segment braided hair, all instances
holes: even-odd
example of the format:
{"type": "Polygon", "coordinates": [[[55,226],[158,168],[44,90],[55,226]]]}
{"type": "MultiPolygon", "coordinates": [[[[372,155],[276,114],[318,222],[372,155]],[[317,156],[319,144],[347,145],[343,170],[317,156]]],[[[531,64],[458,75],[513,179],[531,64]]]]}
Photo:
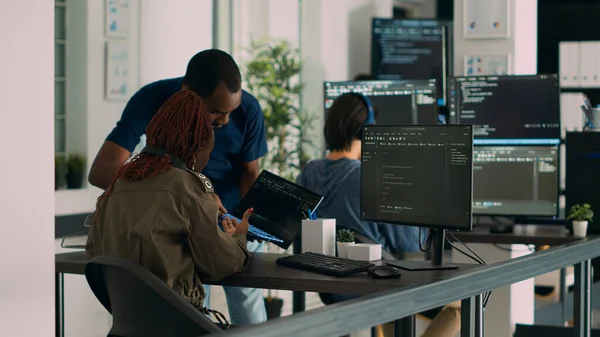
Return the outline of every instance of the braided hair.
{"type": "MultiPolygon", "coordinates": [[[[194,168],[198,155],[202,150],[202,146],[207,144],[212,132],[207,108],[202,102],[199,96],[190,90],[181,90],[167,100],[152,119],[146,129],[146,144],[161,148],[180,158],[189,168],[194,168]]],[[[129,181],[139,181],[158,175],[172,168],[171,160],[168,156],[162,157],[147,153],[136,154],[120,168],[115,178],[109,187],[98,199],[97,209],[100,201],[109,196],[116,182],[121,179],[129,181]]]]}

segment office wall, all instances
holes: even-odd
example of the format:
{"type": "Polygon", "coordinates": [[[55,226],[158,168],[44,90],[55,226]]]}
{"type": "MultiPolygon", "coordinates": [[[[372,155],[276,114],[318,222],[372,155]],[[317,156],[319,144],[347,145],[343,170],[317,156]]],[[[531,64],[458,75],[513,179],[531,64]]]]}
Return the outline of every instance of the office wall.
{"type": "Polygon", "coordinates": [[[213,10],[213,0],[171,0],[167,1],[153,0],[141,0],[140,13],[140,56],[139,60],[140,72],[140,85],[144,85],[153,81],[160,79],[175,77],[184,75],[188,61],[194,54],[203,49],[212,48],[213,10]]]}
{"type": "MultiPolygon", "coordinates": [[[[92,1],[68,0],[68,23],[67,28],[68,42],[67,69],[68,75],[67,110],[67,136],[70,148],[75,149],[87,157],[88,171],[96,154],[124,108],[126,101],[109,101],[105,99],[105,85],[106,43],[104,17],[105,6],[104,1],[92,1]]],[[[55,207],[55,215],[62,215],[91,212],[94,208],[95,201],[102,191],[86,183],[81,190],[61,190],[56,192],[55,207]]],[[[130,8],[130,35],[127,39],[129,50],[129,85],[131,94],[138,88],[139,40],[139,0],[131,0],[129,4],[130,8]]]]}
{"type": "MultiPolygon", "coordinates": [[[[120,116],[127,101],[106,101],[105,96],[105,64],[106,42],[104,20],[104,2],[93,0],[68,0],[69,12],[67,33],[69,37],[68,52],[68,137],[69,147],[87,156],[89,167],[100,147],[120,116]]],[[[141,86],[157,79],[184,75],[188,59],[198,51],[212,46],[212,0],[172,0],[168,2],[155,0],[130,0],[130,35],[127,40],[129,45],[130,78],[129,83],[131,94],[141,86]]],[[[62,190],[56,192],[55,215],[63,215],[84,213],[93,211],[96,199],[102,191],[87,184],[82,190],[62,190]]]]}
{"type": "Polygon", "coordinates": [[[313,137],[317,145],[316,156],[320,155],[324,146],[322,131],[324,119],[323,96],[323,81],[337,81],[348,80],[358,73],[370,73],[371,17],[392,17],[392,0],[346,0],[310,1],[302,1],[301,8],[301,51],[305,65],[302,75],[302,80],[306,85],[302,99],[302,107],[319,116],[313,126],[313,137]]]}
{"type": "Polygon", "coordinates": [[[0,55],[0,97],[4,128],[0,135],[0,141],[3,145],[3,163],[0,167],[0,175],[2,179],[2,194],[0,206],[1,222],[4,231],[0,239],[0,317],[0,336],[33,336],[48,337],[54,335],[54,269],[52,232],[53,228],[53,157],[54,152],[52,140],[54,136],[53,128],[54,76],[54,22],[54,6],[52,1],[42,0],[25,1],[0,1],[0,41],[3,51],[0,55]]]}

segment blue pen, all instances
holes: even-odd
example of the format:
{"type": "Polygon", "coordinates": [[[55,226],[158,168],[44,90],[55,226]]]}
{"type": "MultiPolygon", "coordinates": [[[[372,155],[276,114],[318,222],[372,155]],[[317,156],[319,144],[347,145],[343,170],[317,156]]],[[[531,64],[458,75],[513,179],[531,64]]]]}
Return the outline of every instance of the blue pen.
{"type": "Polygon", "coordinates": [[[317,220],[316,213],[317,212],[310,210],[312,209],[308,209],[308,219],[311,220],[317,220]]]}

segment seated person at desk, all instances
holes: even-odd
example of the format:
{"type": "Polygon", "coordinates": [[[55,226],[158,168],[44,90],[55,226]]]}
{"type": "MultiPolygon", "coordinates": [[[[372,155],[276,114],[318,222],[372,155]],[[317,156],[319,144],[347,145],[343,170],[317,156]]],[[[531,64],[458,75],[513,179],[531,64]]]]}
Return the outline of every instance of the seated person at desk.
{"type": "Polygon", "coordinates": [[[249,262],[246,238],[251,210],[246,211],[241,223],[228,219],[222,219],[223,230],[218,226],[219,208],[211,182],[203,175],[199,173],[206,165],[214,145],[214,133],[211,124],[210,115],[199,97],[191,91],[184,90],[176,93],[164,104],[147,126],[147,146],[123,165],[109,188],[99,197],[92,220],[86,248],[87,254],[91,257],[102,255],[116,256],[139,264],[152,272],[204,313],[213,312],[221,322],[223,318],[221,314],[203,307],[205,294],[200,280],[218,280],[244,270],[249,262]]]}
{"type": "MultiPolygon", "coordinates": [[[[317,216],[321,218],[334,218],[338,227],[352,230],[366,239],[382,244],[384,250],[399,258],[405,253],[419,251],[419,228],[381,223],[366,222],[360,219],[361,151],[361,127],[369,120],[369,101],[357,94],[344,94],[335,99],[327,114],[324,131],[327,147],[330,152],[324,159],[311,161],[303,169],[297,179],[298,184],[325,197],[317,210],[317,216]]],[[[460,310],[454,303],[437,314],[423,336],[454,336],[460,327],[460,310]]],[[[319,294],[326,305],[352,298],[346,295],[330,294],[319,294]]]]}

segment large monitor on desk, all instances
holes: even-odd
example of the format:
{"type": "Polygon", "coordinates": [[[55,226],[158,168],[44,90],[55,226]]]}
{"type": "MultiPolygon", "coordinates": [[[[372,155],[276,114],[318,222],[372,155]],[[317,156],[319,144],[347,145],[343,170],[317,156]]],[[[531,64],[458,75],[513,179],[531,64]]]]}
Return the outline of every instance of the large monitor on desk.
{"type": "Polygon", "coordinates": [[[324,82],[324,101],[325,111],[327,111],[337,97],[343,94],[352,92],[359,93],[369,97],[376,111],[376,118],[377,124],[385,124],[389,125],[404,124],[438,124],[438,111],[436,101],[436,80],[421,80],[387,81],[363,81],[329,82],[324,82]]]}
{"type": "Polygon", "coordinates": [[[559,140],[561,136],[560,121],[560,102],[558,79],[557,75],[537,75],[533,76],[500,76],[458,77],[452,78],[449,83],[449,118],[451,124],[467,124],[474,125],[475,145],[515,145],[524,140],[536,139],[542,142],[559,140]]]}
{"type": "Polygon", "coordinates": [[[559,195],[559,145],[553,145],[537,146],[528,145],[524,146],[475,146],[473,160],[474,170],[473,189],[474,215],[515,216],[545,216],[550,217],[557,216],[559,195]]]}
{"type": "Polygon", "coordinates": [[[368,125],[363,127],[362,152],[361,207],[361,218],[366,221],[389,223],[403,225],[428,227],[433,228],[434,259],[431,266],[424,268],[402,262],[398,267],[409,269],[428,269],[438,267],[442,268],[441,259],[445,229],[472,230],[472,215],[473,143],[472,126],[461,125],[405,126],[368,125]]]}
{"type": "Polygon", "coordinates": [[[437,97],[439,106],[445,106],[447,86],[447,78],[453,74],[452,69],[453,64],[452,57],[452,26],[451,22],[426,19],[404,19],[374,18],[372,24],[371,65],[371,74],[380,79],[396,80],[401,79],[426,79],[433,78],[437,80],[437,97]]]}

